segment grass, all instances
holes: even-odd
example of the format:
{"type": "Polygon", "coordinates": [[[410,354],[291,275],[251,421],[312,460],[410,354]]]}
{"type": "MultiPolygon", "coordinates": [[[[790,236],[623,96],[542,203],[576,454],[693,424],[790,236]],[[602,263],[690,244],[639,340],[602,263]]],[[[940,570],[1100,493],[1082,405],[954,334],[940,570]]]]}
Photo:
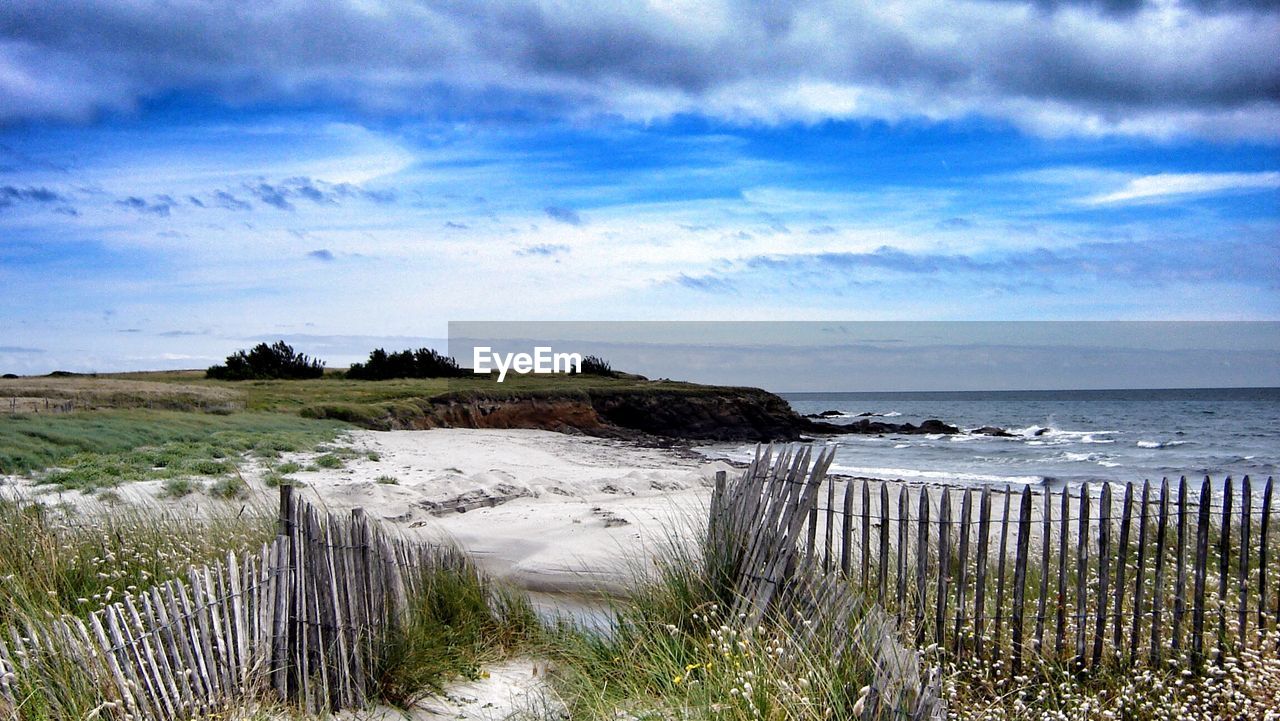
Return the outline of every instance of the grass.
{"type": "Polygon", "coordinates": [[[243,453],[271,459],[283,452],[309,450],[317,444],[331,440],[346,426],[332,421],[315,421],[280,414],[242,413],[227,416],[166,411],[118,410],[55,415],[23,416],[0,416],[0,473],[30,473],[46,468],[55,469],[38,477],[37,482],[65,489],[90,490],[108,488],[130,480],[165,479],[188,476],[220,476],[234,471],[243,453]]]}
{"type": "Polygon", "coordinates": [[[405,708],[430,695],[443,691],[445,682],[458,677],[478,679],[486,663],[499,660],[527,647],[539,636],[538,622],[526,598],[488,579],[457,551],[445,551],[454,558],[424,572],[419,580],[419,590],[410,601],[408,622],[383,640],[375,673],[380,699],[393,705],[405,708]]]}
{"type": "Polygon", "coordinates": [[[82,616],[128,591],[147,588],[182,576],[191,564],[197,565],[223,557],[229,551],[255,548],[275,534],[271,513],[238,507],[211,507],[203,519],[186,518],[154,508],[125,507],[89,517],[66,513],[38,502],[0,500],[0,549],[0,588],[0,628],[20,615],[41,616],[47,613],[69,613],[82,616]]]}
{"type": "MultiPolygon", "coordinates": [[[[865,689],[874,677],[872,648],[864,643],[839,644],[825,628],[813,633],[799,633],[777,618],[751,629],[739,618],[730,617],[724,581],[700,555],[697,542],[673,542],[656,561],[655,573],[636,583],[629,596],[615,605],[610,629],[605,634],[562,625],[550,633],[546,651],[555,666],[554,685],[571,718],[587,720],[625,718],[711,720],[784,719],[798,721],[858,717],[863,710],[865,689]]],[[[846,620],[861,629],[867,608],[858,606],[846,620]]]]}

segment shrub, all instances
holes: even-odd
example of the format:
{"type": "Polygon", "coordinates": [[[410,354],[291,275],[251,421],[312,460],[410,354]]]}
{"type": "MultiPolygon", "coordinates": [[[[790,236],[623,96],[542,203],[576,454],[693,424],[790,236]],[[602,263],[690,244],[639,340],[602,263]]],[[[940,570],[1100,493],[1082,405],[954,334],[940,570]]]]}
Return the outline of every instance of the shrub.
{"type": "Polygon", "coordinates": [[[242,478],[235,476],[228,476],[218,480],[210,486],[209,491],[212,496],[223,499],[229,500],[243,496],[247,490],[247,485],[242,478]]]}
{"type": "Polygon", "coordinates": [[[346,374],[347,378],[362,380],[383,380],[397,378],[439,378],[460,377],[465,374],[453,358],[443,355],[432,349],[425,348],[389,353],[380,348],[371,352],[366,363],[356,363],[351,365],[346,374]]]}
{"type": "Polygon", "coordinates": [[[601,357],[593,355],[587,355],[583,357],[581,364],[581,373],[585,375],[595,375],[609,377],[613,377],[616,375],[609,362],[601,357]]]}
{"type": "Polygon", "coordinates": [[[225,364],[212,366],[205,371],[208,378],[234,381],[256,379],[308,379],[322,377],[325,363],[298,353],[282,340],[272,345],[261,343],[248,351],[241,350],[227,357],[225,364]]]}
{"type": "Polygon", "coordinates": [[[196,490],[196,485],[188,478],[178,477],[168,479],[164,484],[161,496],[171,498],[180,498],[190,494],[196,490]]]}

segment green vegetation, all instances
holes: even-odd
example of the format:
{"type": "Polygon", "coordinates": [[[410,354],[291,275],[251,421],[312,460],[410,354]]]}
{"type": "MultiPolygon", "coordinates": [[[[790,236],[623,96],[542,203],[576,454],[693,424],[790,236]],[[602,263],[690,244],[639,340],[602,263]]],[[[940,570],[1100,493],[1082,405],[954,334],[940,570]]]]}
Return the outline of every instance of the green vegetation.
{"type": "Polygon", "coordinates": [[[384,380],[400,378],[445,378],[460,377],[469,372],[459,367],[454,359],[428,348],[389,353],[380,348],[371,352],[367,363],[353,363],[344,375],[349,379],[362,380],[384,380]]]}
{"type": "Polygon", "coordinates": [[[56,469],[37,478],[38,483],[85,490],[108,487],[130,480],[175,478],[189,476],[217,476],[234,471],[241,454],[249,453],[269,458],[283,452],[309,450],[317,444],[333,439],[345,426],[332,421],[314,421],[280,414],[248,413],[221,415],[159,411],[128,410],[22,416],[0,416],[0,473],[29,473],[46,468],[56,469]]]}
{"type": "Polygon", "coordinates": [[[615,373],[610,363],[606,360],[598,356],[592,355],[587,355],[583,357],[580,370],[582,374],[599,376],[614,377],[615,373]]]}
{"type": "Polygon", "coordinates": [[[423,574],[420,592],[411,600],[408,624],[395,631],[382,643],[380,661],[375,671],[382,700],[406,708],[421,699],[443,690],[443,682],[459,676],[474,679],[480,677],[482,664],[498,660],[527,647],[539,634],[539,626],[527,598],[489,580],[457,551],[445,551],[458,557],[423,574]]]}
{"type": "MultiPolygon", "coordinates": [[[[764,719],[811,720],[861,717],[864,689],[874,679],[874,643],[837,646],[835,633],[800,633],[778,620],[750,629],[727,608],[723,580],[699,554],[698,543],[674,542],[657,560],[653,580],[638,581],[629,596],[614,607],[612,624],[606,633],[595,633],[567,625],[551,631],[547,652],[557,670],[554,680],[557,693],[565,701],[571,718],[592,721],[618,718],[620,710],[632,718],[664,718],[732,720],[764,719]]],[[[847,620],[856,627],[869,611],[861,606],[852,609],[847,620]]]]}
{"type": "Polygon", "coordinates": [[[324,362],[298,353],[282,340],[270,345],[261,343],[248,351],[241,350],[227,357],[225,364],[212,366],[205,371],[207,378],[230,381],[240,381],[258,379],[305,379],[320,378],[324,372],[324,362]]]}
{"type": "Polygon", "coordinates": [[[391,485],[398,485],[399,481],[396,477],[388,475],[382,475],[376,478],[376,483],[380,484],[391,485]]]}
{"type": "Polygon", "coordinates": [[[161,495],[162,497],[175,499],[187,496],[197,491],[198,487],[191,479],[184,477],[176,477],[165,480],[161,495]]]}
{"type": "Polygon", "coordinates": [[[55,509],[38,502],[0,500],[0,548],[21,552],[0,553],[0,597],[7,599],[0,607],[0,629],[20,615],[42,616],[47,613],[69,613],[82,616],[128,591],[147,588],[183,576],[189,566],[212,562],[232,550],[254,549],[274,535],[273,517],[268,511],[212,506],[200,520],[181,516],[153,507],[121,507],[109,513],[86,518],[55,509]]]}

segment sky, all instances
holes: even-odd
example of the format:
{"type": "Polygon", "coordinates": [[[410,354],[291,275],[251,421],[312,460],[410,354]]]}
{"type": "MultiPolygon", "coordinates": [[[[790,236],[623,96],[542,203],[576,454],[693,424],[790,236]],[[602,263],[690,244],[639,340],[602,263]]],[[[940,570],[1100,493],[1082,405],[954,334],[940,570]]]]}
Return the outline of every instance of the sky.
{"type": "Polygon", "coordinates": [[[0,374],[204,367],[251,343],[280,338],[339,367],[376,348],[441,343],[452,320],[1280,320],[1280,4],[1272,0],[991,0],[773,3],[742,0],[603,2],[302,2],[10,0],[0,4],[0,374]]]}

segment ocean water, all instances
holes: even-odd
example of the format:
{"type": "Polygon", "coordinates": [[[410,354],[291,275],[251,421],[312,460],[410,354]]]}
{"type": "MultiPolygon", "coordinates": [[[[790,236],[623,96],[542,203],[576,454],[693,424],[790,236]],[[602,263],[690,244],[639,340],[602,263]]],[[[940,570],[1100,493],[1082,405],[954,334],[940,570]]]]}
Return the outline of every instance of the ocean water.
{"type": "MultiPolygon", "coordinates": [[[[840,424],[855,422],[861,414],[874,414],[871,420],[919,424],[925,419],[937,418],[965,430],[995,425],[1014,434],[1010,439],[966,433],[955,435],[847,435],[827,440],[839,445],[832,473],[878,478],[974,484],[1044,484],[1053,486],[1102,481],[1122,482],[1187,477],[1251,476],[1257,481],[1280,473],[1280,388],[1261,389],[867,393],[820,393],[782,394],[799,414],[838,410],[844,415],[826,420],[840,424]]],[[[720,444],[698,449],[709,456],[748,460],[755,445],[720,444]]]]}

